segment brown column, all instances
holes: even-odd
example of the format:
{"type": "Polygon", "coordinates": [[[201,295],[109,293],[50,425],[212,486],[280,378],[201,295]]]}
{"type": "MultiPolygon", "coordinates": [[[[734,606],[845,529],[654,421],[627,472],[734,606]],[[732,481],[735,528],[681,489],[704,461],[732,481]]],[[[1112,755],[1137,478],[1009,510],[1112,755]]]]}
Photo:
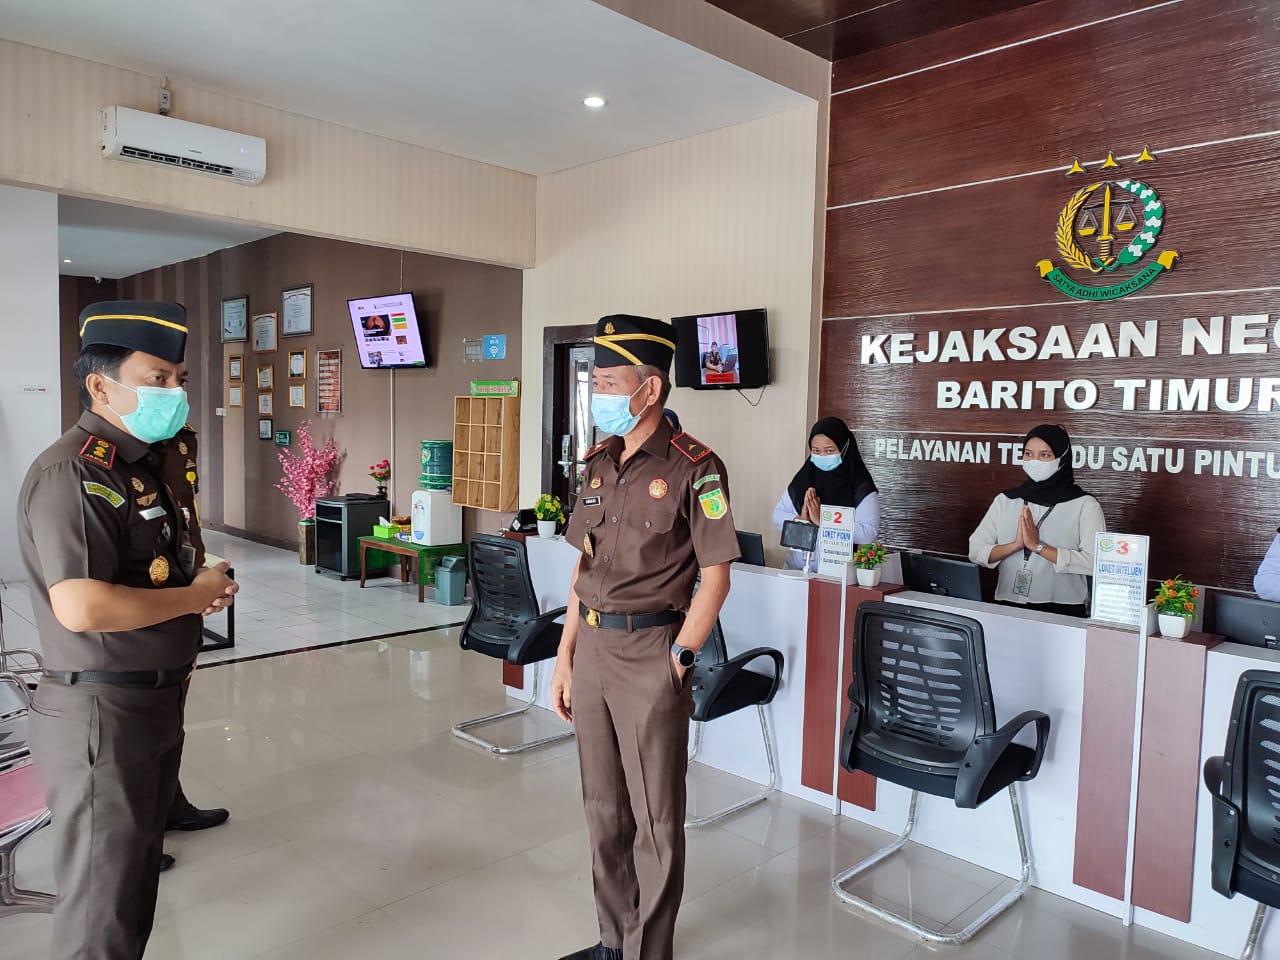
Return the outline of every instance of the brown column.
{"type": "MultiPolygon", "coordinates": [[[[827,794],[831,792],[834,757],[835,683],[839,652],[840,583],[815,578],[809,581],[801,782],[804,786],[827,794]]],[[[853,681],[854,637],[857,607],[861,602],[882,600],[886,595],[904,590],[903,586],[886,584],[881,589],[866,589],[853,585],[847,588],[845,665],[841,688],[846,692],[853,681]]],[[[841,770],[838,786],[839,799],[872,810],[876,808],[876,780],[863,772],[851,773],[841,770]]],[[[842,699],[841,718],[847,717],[847,697],[842,699]]]]}

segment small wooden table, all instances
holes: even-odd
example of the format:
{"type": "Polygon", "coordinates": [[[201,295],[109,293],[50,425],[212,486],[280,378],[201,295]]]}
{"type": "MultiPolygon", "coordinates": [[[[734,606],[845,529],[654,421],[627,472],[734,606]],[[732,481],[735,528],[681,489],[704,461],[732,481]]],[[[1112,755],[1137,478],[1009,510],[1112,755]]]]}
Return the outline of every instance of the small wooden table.
{"type": "Polygon", "coordinates": [[[435,583],[435,568],[437,559],[447,556],[466,556],[466,544],[428,545],[371,536],[363,536],[359,538],[360,552],[360,588],[366,587],[367,555],[370,550],[379,551],[400,556],[401,581],[408,584],[410,575],[415,573],[418,587],[418,603],[425,602],[424,589],[426,585],[435,583]]]}

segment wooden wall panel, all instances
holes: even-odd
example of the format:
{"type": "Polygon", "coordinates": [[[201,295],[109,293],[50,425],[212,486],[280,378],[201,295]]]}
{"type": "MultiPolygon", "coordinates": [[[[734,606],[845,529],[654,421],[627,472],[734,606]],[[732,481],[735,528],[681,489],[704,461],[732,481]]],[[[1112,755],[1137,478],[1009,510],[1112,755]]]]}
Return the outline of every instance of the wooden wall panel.
{"type": "Polygon", "coordinates": [[[833,205],[1003,176],[1069,163],[1073,156],[1104,156],[1107,149],[1136,153],[1146,141],[1156,146],[1204,142],[1233,135],[1241,129],[1272,130],[1280,125],[1280,7],[1255,0],[1185,0],[1184,4],[1111,20],[832,98],[829,203],[833,205]]]}
{"type": "Polygon", "coordinates": [[[973,52],[995,49],[1027,41],[1050,33],[1164,4],[1169,0],[1041,0],[997,16],[988,15],[954,27],[839,60],[833,67],[832,90],[835,94],[909,72],[936,66],[955,58],[958,50],[973,52]]]}
{"type": "MultiPolygon", "coordinates": [[[[996,493],[1020,483],[1021,469],[999,451],[1038,422],[1062,423],[1074,436],[1079,481],[1102,501],[1110,528],[1153,536],[1153,575],[1186,574],[1204,585],[1247,589],[1276,522],[1275,480],[1280,479],[1280,416],[1260,395],[1278,388],[1280,262],[1273,253],[1280,234],[1280,10],[1264,0],[1182,0],[1131,13],[1141,2],[1107,5],[1048,1],[897,48],[836,65],[836,78],[885,82],[832,99],[831,202],[855,202],[828,212],[819,413],[844,416],[856,429],[866,460],[882,491],[882,538],[895,545],[965,555],[969,534],[996,493]],[[1178,267],[1135,296],[1107,303],[1073,301],[1039,276],[1041,259],[1064,265],[1054,237],[1059,214],[1075,190],[1101,179],[1150,181],[1166,205],[1162,234],[1145,264],[1167,249],[1180,251],[1178,267]],[[929,334],[1029,326],[1040,344],[1058,324],[1079,345],[1092,323],[1116,333],[1125,321],[1159,326],[1157,355],[877,365],[862,362],[862,337],[908,333],[922,350],[929,334]],[[1082,380],[1097,385],[1098,401],[1078,409],[1039,394],[1001,409],[942,409],[938,382],[995,382],[1082,380]],[[1155,409],[1122,410],[1116,380],[1198,379],[1233,401],[1244,380],[1255,401],[1237,413],[1211,401],[1205,410],[1155,409]],[[1181,355],[1184,317],[1263,315],[1262,354],[1181,355]],[[929,444],[967,441],[991,446],[988,462],[946,462],[929,444]],[[1110,149],[1129,155],[1149,143],[1159,159],[1100,173],[1097,162],[1110,149]],[[1045,171],[1077,154],[1094,163],[1086,177],[1045,171]],[[1135,449],[1159,448],[1135,465],[1135,449]],[[1175,458],[1172,466],[1152,466],[1154,456],[1175,458]],[[1031,13],[1044,15],[1039,37],[1031,13]],[[988,55],[1001,42],[1019,46],[988,55]]],[[[1131,266],[1093,284],[1116,282],[1138,270],[1131,266]]]]}

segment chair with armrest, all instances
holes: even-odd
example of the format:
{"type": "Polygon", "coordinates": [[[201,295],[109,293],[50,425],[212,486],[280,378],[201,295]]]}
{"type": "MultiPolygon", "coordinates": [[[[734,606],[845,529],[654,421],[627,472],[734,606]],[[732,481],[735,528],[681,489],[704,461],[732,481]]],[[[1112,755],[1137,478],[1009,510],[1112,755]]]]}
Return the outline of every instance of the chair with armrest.
{"type": "Polygon", "coordinates": [[[1241,956],[1243,960],[1253,957],[1268,907],[1280,907],[1280,789],[1280,736],[1280,673],[1262,670],[1244,671],[1238,682],[1223,756],[1209,757],[1204,768],[1204,781],[1212,796],[1213,843],[1210,869],[1211,885],[1216,892],[1230,899],[1240,892],[1258,904],[1241,956]]]}
{"type": "Polygon", "coordinates": [[[692,668],[691,686],[694,703],[692,719],[694,724],[693,745],[689,759],[691,763],[697,756],[705,723],[750,707],[756,707],[769,771],[769,780],[764,789],[737,803],[703,816],[686,820],[686,829],[710,825],[762,802],[776,789],[778,780],[770,725],[765,707],[772,701],[779,687],[784,663],[783,654],[777,649],[758,647],[732,658],[728,657],[722,625],[717,619],[692,668]],[[748,664],[771,659],[773,666],[771,675],[748,669],[748,664]]]}
{"type": "Polygon", "coordinates": [[[1031,866],[1015,784],[1035,778],[1043,758],[1051,725],[1047,714],[1027,710],[1003,726],[997,726],[988,672],[982,626],[977,620],[952,613],[883,602],[865,602],[858,607],[853,684],[849,692],[851,703],[841,742],[841,766],[850,771],[860,770],[912,790],[905,829],[893,843],[832,879],[832,891],[843,902],[934,944],[962,944],[1021,897],[1029,885],[1031,866]],[[930,929],[844,890],[845,884],[907,845],[915,826],[919,792],[955,800],[956,807],[975,808],[1005,788],[1009,794],[1020,855],[1020,878],[1016,886],[960,931],[949,934],[930,929]],[[1034,747],[1014,743],[1014,737],[1034,723],[1037,740],[1034,747]]]}
{"type": "Polygon", "coordinates": [[[462,627],[460,646],[517,665],[533,665],[533,695],[525,706],[458,723],[452,729],[454,736],[499,755],[514,754],[572,737],[573,730],[509,746],[502,746],[467,732],[475,727],[523,715],[533,707],[538,690],[542,663],[556,656],[563,624],[554,622],[566,613],[566,606],[542,613],[533,589],[525,546],[522,541],[493,535],[477,534],[469,540],[467,558],[473,593],[473,607],[462,627]]]}
{"type": "MultiPolygon", "coordinates": [[[[20,913],[52,913],[56,898],[51,894],[17,888],[15,881],[15,862],[17,850],[21,843],[51,821],[52,815],[46,806],[44,788],[33,760],[26,746],[0,742],[0,918],[20,913]]],[[[0,697],[7,703],[16,698],[21,698],[29,708],[29,699],[24,679],[14,674],[0,674],[0,697]]]]}

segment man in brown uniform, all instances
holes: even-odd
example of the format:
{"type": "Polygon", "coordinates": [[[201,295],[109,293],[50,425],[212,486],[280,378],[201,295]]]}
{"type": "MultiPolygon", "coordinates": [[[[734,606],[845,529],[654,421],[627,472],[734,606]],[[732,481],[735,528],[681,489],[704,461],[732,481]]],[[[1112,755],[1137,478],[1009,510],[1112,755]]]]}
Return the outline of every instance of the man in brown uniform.
{"type": "Polygon", "coordinates": [[[693,696],[684,681],[696,653],[708,637],[729,589],[729,565],[740,554],[729,506],[726,468],[709,449],[686,434],[675,434],[661,411],[670,389],[667,376],[677,337],[671,324],[647,318],[618,315],[602,318],[597,326],[592,412],[597,427],[614,435],[588,452],[584,485],[565,538],[582,552],[570,586],[568,607],[551,690],[552,706],[563,719],[575,723],[601,942],[569,955],[561,960],[672,960],[675,920],[684,885],[687,743],[693,696]],[[700,571],[701,588],[692,593],[700,571]]]}
{"type": "MultiPolygon", "coordinates": [[[[161,478],[174,497],[175,505],[182,514],[191,545],[195,552],[195,562],[197,569],[204,567],[206,554],[202,536],[196,498],[199,491],[197,465],[197,433],[188,422],[169,440],[156,444],[155,449],[160,458],[161,478]]],[[[202,830],[220,825],[229,819],[229,812],[222,808],[201,809],[195,806],[188,800],[179,781],[166,821],[166,830],[187,832],[202,830]]],[[[166,856],[161,866],[163,871],[172,865],[172,858],[166,856]]]]}
{"type": "Polygon", "coordinates": [[[181,514],[159,475],[159,461],[150,444],[171,437],[187,419],[184,356],[187,328],[182,306],[142,301],[98,303],[81,313],[82,348],[75,367],[85,411],[79,422],[32,464],[19,495],[18,538],[44,653],[44,674],[34,698],[29,737],[54,817],[54,873],[59,895],[53,918],[52,960],[139,960],[152,928],[165,819],[174,794],[183,729],[183,683],[190,674],[200,643],[200,615],[229,604],[236,588],[221,568],[197,570],[181,514]]]}

